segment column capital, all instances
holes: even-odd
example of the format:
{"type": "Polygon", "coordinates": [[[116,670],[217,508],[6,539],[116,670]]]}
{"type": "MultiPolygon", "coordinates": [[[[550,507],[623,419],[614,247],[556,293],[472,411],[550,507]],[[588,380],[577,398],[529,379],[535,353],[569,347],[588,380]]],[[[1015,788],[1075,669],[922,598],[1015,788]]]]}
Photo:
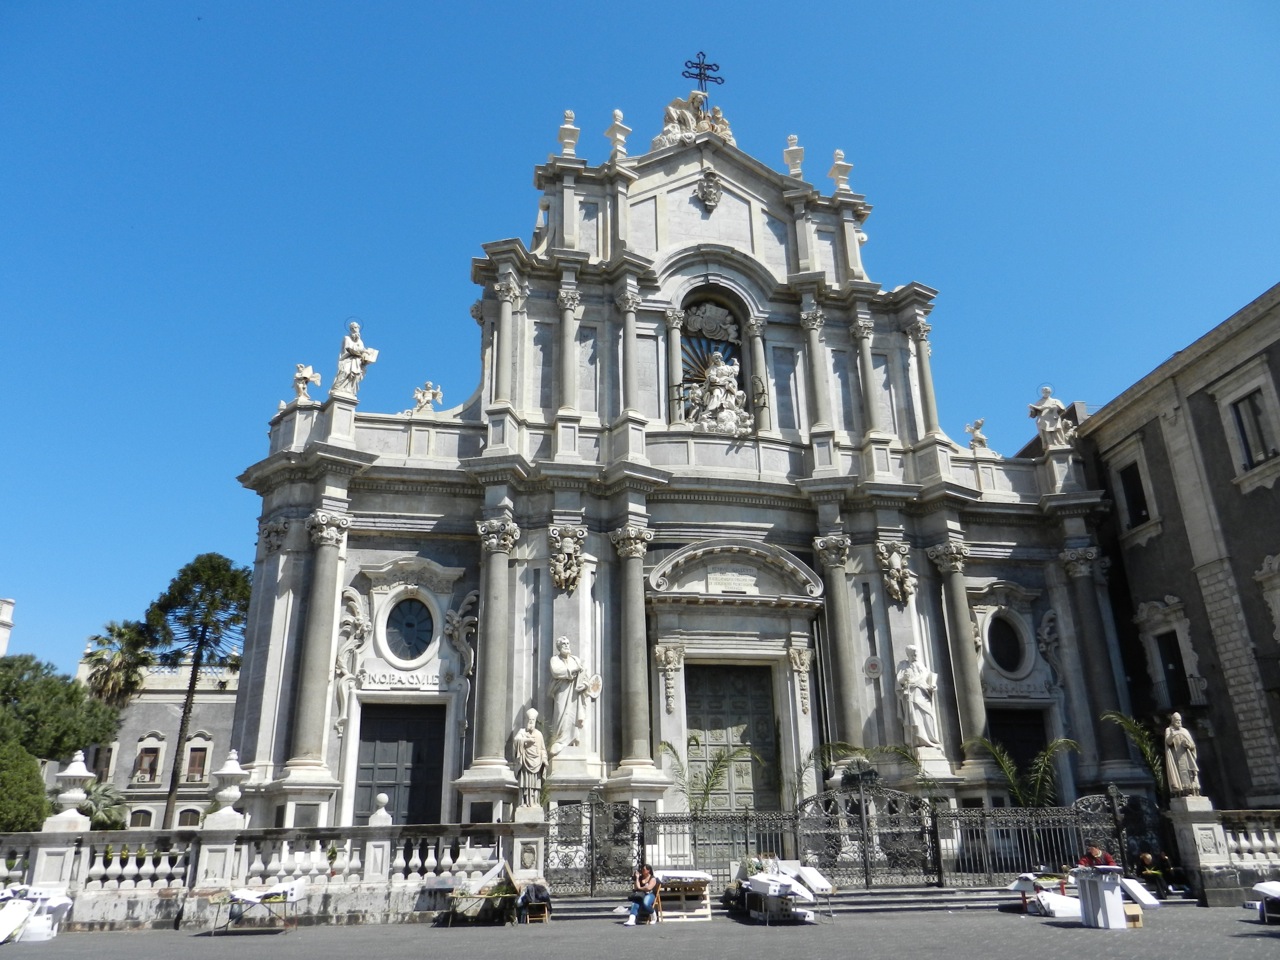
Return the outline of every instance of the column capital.
{"type": "Polygon", "coordinates": [[[685,311],[678,309],[671,308],[666,310],[665,317],[668,329],[675,330],[679,330],[683,328],[685,317],[685,311]]]}
{"type": "Polygon", "coordinates": [[[581,296],[577,290],[564,288],[560,290],[557,296],[557,306],[563,311],[572,311],[577,310],[581,303],[581,296]]]}
{"type": "Polygon", "coordinates": [[[513,303],[520,297],[520,285],[513,279],[508,277],[494,282],[494,291],[497,298],[502,302],[513,303]]]}
{"type": "Polygon", "coordinates": [[[819,330],[822,328],[825,322],[825,313],[820,309],[816,308],[808,311],[803,311],[800,316],[802,326],[806,331],[819,330]]]}
{"type": "Polygon", "coordinates": [[[482,548],[485,553],[510,553],[520,536],[520,529],[514,521],[504,518],[476,521],[477,533],[482,541],[482,548]]]}
{"type": "Polygon", "coordinates": [[[626,313],[633,313],[637,311],[642,303],[642,299],[638,294],[629,291],[619,294],[615,299],[615,303],[620,311],[626,313]]]}
{"type": "Polygon", "coordinates": [[[943,574],[963,574],[965,564],[970,554],[969,548],[962,540],[948,540],[927,548],[926,554],[943,574]]]}
{"type": "Polygon", "coordinates": [[[647,545],[654,539],[654,532],[646,527],[629,524],[610,532],[609,537],[621,559],[643,558],[647,550],[647,545]]]}
{"type": "Polygon", "coordinates": [[[768,322],[763,318],[757,318],[753,317],[746,320],[744,325],[749,336],[755,338],[761,337],[768,322]]]}
{"type": "Polygon", "coordinates": [[[906,325],[905,330],[909,337],[916,342],[923,342],[927,341],[932,328],[930,324],[922,319],[917,319],[906,325]]]}
{"type": "Polygon", "coordinates": [[[851,540],[847,535],[839,534],[834,534],[815,538],[813,542],[814,549],[818,553],[824,567],[844,567],[848,559],[851,546],[851,540]]]}
{"type": "Polygon", "coordinates": [[[344,515],[315,510],[307,519],[306,524],[312,543],[316,546],[339,546],[350,525],[350,518],[344,515]]]}
{"type": "Polygon", "coordinates": [[[850,322],[850,330],[853,337],[858,340],[868,339],[871,338],[874,332],[874,321],[869,318],[859,317],[850,322]]]}
{"type": "Polygon", "coordinates": [[[1074,578],[1083,578],[1092,576],[1093,564],[1100,561],[1102,556],[1097,547],[1083,547],[1064,550],[1058,557],[1063,564],[1069,577],[1074,578]]]}

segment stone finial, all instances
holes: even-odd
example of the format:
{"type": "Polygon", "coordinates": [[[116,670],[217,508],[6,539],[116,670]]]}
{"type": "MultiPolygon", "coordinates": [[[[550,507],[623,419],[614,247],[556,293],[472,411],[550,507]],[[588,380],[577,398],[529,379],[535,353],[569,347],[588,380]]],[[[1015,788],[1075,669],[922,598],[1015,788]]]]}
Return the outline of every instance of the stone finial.
{"type": "Polygon", "coordinates": [[[559,129],[558,139],[561,145],[561,156],[569,158],[576,158],[576,144],[580,135],[580,130],[574,124],[575,116],[573,110],[565,110],[564,115],[564,122],[559,129]]]}
{"type": "Polygon", "coordinates": [[[55,777],[59,784],[60,790],[55,800],[60,810],[45,820],[41,829],[45,832],[56,832],[83,831],[90,829],[90,819],[79,812],[78,808],[86,799],[85,789],[97,779],[86,766],[84,752],[77,749],[72,759],[55,777]]]}
{"type": "Polygon", "coordinates": [[[835,182],[835,192],[852,192],[848,182],[849,175],[853,168],[852,164],[845,162],[844,158],[845,153],[837,148],[834,152],[833,164],[827,175],[835,182]]]}
{"type": "Polygon", "coordinates": [[[612,144],[611,159],[625,158],[627,154],[626,147],[626,140],[632,129],[623,124],[623,114],[621,110],[613,110],[613,122],[604,134],[612,144]]]}
{"type": "Polygon", "coordinates": [[[378,793],[374,798],[376,807],[375,811],[369,815],[368,826],[384,826],[392,824],[392,818],[391,814],[387,812],[386,807],[389,801],[389,796],[385,793],[378,793]]]}
{"type": "Polygon", "coordinates": [[[787,165],[789,175],[794,178],[802,179],[802,164],[804,156],[804,148],[798,145],[798,136],[793,134],[787,137],[788,146],[783,152],[784,161],[787,165]]]}

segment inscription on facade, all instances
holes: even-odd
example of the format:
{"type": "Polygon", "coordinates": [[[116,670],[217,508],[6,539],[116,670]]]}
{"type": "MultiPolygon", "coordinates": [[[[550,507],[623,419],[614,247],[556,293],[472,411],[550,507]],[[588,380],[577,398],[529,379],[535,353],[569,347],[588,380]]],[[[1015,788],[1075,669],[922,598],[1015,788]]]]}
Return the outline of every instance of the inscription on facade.
{"type": "Polygon", "coordinates": [[[363,664],[357,675],[358,686],[365,690],[426,689],[439,687],[440,679],[438,672],[423,670],[410,671],[397,669],[384,661],[371,658],[363,664]]]}
{"type": "Polygon", "coordinates": [[[756,584],[756,571],[752,567],[745,565],[720,564],[707,567],[707,591],[713,593],[747,594],[754,595],[759,593],[756,584]]]}

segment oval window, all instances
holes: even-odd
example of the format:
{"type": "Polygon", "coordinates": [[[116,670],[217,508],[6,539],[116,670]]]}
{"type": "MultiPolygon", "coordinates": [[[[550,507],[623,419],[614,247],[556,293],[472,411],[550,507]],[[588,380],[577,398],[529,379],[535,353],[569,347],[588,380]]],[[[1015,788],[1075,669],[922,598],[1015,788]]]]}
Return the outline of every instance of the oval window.
{"type": "Polygon", "coordinates": [[[407,661],[415,660],[425,653],[432,640],[434,629],[432,616],[427,606],[417,599],[406,599],[397,604],[388,617],[387,626],[387,647],[396,658],[407,661]]]}
{"type": "Polygon", "coordinates": [[[999,668],[1008,673],[1016,673],[1021,666],[1023,659],[1023,643],[1016,628],[1002,617],[994,617],[988,627],[988,648],[992,659],[999,668]]]}

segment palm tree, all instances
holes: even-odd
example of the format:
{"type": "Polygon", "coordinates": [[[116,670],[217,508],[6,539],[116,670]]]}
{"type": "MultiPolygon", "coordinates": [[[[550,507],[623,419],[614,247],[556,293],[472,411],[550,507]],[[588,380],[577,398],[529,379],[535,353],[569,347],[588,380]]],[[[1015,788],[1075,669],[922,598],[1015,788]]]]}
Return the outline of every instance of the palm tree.
{"type": "MultiPolygon", "coordinates": [[[[755,755],[749,746],[741,745],[732,749],[721,749],[712,755],[708,764],[701,770],[691,771],[674,747],[668,741],[661,741],[660,750],[672,760],[672,773],[677,787],[685,797],[690,813],[698,814],[707,812],[713,793],[724,785],[734,762],[755,759],[755,755]]],[[[697,740],[693,737],[692,742],[697,745],[697,740]]]]}
{"type": "Polygon", "coordinates": [[[113,830],[124,829],[127,825],[126,820],[129,810],[125,796],[117,787],[108,782],[97,781],[85,789],[86,797],[79,805],[77,809],[80,814],[90,818],[92,830],[113,830]]]}
{"type": "Polygon", "coordinates": [[[238,649],[247,617],[251,588],[249,570],[216,553],[201,554],[180,570],[167,589],[148,609],[146,617],[148,632],[154,636],[159,650],[158,661],[162,666],[191,669],[172,761],[162,830],[172,829],[184,759],[183,746],[186,742],[197,684],[202,670],[208,667],[233,667],[238,665],[238,649]]]}
{"type": "Polygon", "coordinates": [[[113,621],[105,625],[104,633],[89,638],[95,648],[86,654],[85,661],[89,668],[87,687],[92,696],[112,707],[123,708],[141,689],[144,683],[147,669],[155,664],[156,658],[144,624],[127,620],[120,623],[113,621]]]}
{"type": "Polygon", "coordinates": [[[1167,806],[1168,794],[1164,763],[1163,746],[1157,734],[1153,733],[1145,723],[1133,717],[1114,711],[1109,711],[1102,714],[1101,719],[1117,724],[1138,751],[1154,782],[1162,806],[1167,806]]]}
{"type": "Polygon", "coordinates": [[[1015,805],[1021,807],[1043,807],[1052,805],[1056,797],[1056,773],[1055,766],[1057,755],[1065,751],[1079,751],[1078,743],[1068,738],[1057,738],[1050,742],[1034,757],[1025,773],[1019,769],[1016,762],[1001,744],[978,736],[966,742],[963,747],[967,754],[972,747],[978,747],[990,754],[1006,781],[1015,805]]]}

